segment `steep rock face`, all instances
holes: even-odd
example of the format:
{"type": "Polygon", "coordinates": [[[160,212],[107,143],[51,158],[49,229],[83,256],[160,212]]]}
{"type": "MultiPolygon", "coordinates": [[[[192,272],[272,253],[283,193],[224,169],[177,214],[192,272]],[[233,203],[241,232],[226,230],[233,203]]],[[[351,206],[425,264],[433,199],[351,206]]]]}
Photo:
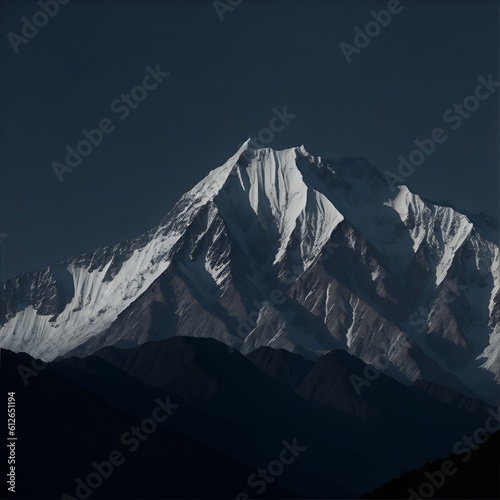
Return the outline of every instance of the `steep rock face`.
{"type": "Polygon", "coordinates": [[[495,222],[427,202],[401,185],[394,192],[379,172],[363,160],[353,158],[329,162],[309,154],[303,147],[277,151],[268,148],[253,150],[245,143],[229,160],[185,194],[159,226],[136,239],[96,250],[38,273],[19,276],[4,285],[0,313],[0,346],[49,360],[72,353],[85,356],[106,345],[131,346],[178,335],[216,338],[246,354],[262,346],[285,349],[313,360],[333,349],[345,350],[405,383],[426,379],[484,399],[491,403],[498,403],[500,287],[495,222]]]}

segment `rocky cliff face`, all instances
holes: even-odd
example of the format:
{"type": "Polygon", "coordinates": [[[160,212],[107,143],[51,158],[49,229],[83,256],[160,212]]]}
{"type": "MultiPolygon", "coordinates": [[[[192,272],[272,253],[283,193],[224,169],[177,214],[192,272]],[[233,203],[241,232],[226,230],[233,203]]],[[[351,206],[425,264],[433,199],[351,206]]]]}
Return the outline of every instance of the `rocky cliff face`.
{"type": "Polygon", "coordinates": [[[182,197],[165,219],[154,229],[136,239],[79,256],[45,270],[11,279],[3,287],[0,311],[0,346],[49,360],[72,353],[87,355],[106,345],[129,346],[178,335],[216,338],[246,354],[261,346],[287,349],[313,359],[333,349],[343,349],[406,384],[424,378],[498,404],[500,286],[496,222],[425,201],[402,185],[394,193],[381,174],[362,159],[327,161],[309,154],[303,147],[277,151],[268,148],[254,150],[246,142],[238,152],[182,197]]]}

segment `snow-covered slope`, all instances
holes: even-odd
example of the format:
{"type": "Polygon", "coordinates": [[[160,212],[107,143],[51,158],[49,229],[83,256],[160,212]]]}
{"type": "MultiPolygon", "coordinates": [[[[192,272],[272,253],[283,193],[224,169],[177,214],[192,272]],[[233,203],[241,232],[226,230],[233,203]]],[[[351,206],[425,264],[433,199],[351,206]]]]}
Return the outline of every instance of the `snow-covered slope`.
{"type": "Polygon", "coordinates": [[[354,158],[330,162],[309,154],[303,147],[284,150],[253,149],[246,143],[225,163],[184,195],[159,226],[134,240],[86,254],[40,272],[17,277],[4,285],[0,315],[0,346],[48,360],[71,353],[86,355],[105,345],[137,345],[149,340],[181,335],[214,337],[246,353],[263,345],[289,350],[313,358],[334,348],[343,348],[406,384],[422,377],[498,403],[500,287],[496,230],[492,222],[425,201],[402,185],[394,194],[381,174],[364,160],[354,158]]]}

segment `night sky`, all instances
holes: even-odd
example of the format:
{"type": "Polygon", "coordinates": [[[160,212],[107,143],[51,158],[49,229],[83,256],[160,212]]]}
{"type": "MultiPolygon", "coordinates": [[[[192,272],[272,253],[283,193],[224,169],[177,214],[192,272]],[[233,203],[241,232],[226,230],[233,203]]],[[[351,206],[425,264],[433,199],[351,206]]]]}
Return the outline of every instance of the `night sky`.
{"type": "Polygon", "coordinates": [[[3,280],[21,272],[32,271],[100,246],[133,237],[156,225],[184,192],[232,155],[243,141],[269,125],[275,108],[297,115],[268,145],[280,149],[304,144],[308,151],[326,158],[360,155],[382,170],[397,170],[399,154],[407,157],[415,147],[414,140],[429,137],[435,128],[445,128],[449,138],[406,180],[410,188],[431,201],[447,200],[460,209],[498,215],[498,110],[500,87],[454,130],[442,119],[446,110],[475,92],[479,77],[498,76],[498,1],[401,1],[402,10],[348,63],[340,48],[341,42],[353,44],[355,26],[362,28],[373,19],[369,11],[387,8],[387,1],[244,1],[220,19],[211,1],[153,2],[142,0],[123,2],[73,0],[59,7],[59,12],[15,53],[7,34],[21,34],[23,15],[30,20],[40,8],[35,1],[1,1],[0,23],[1,31],[0,230],[3,280]],[[74,147],[83,138],[82,129],[94,129],[107,117],[115,128],[60,184],[50,164],[64,161],[66,145],[74,147]],[[149,66],[171,74],[126,116],[111,110],[111,104],[143,81],[149,66]]]}

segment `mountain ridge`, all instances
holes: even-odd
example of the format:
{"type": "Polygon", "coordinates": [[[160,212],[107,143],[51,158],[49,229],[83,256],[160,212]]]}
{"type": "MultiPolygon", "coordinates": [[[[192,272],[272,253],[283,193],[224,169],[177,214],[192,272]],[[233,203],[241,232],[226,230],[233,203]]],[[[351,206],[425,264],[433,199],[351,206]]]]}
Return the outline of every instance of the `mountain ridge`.
{"type": "Polygon", "coordinates": [[[50,359],[73,352],[83,356],[104,345],[138,345],[146,341],[178,335],[212,336],[246,353],[262,345],[283,348],[314,358],[334,348],[342,348],[375,365],[381,350],[388,353],[389,366],[381,370],[408,384],[424,377],[464,392],[464,385],[487,402],[496,402],[498,366],[500,281],[497,270],[498,248],[485,234],[489,231],[451,208],[432,205],[401,186],[394,196],[381,173],[362,159],[327,161],[309,154],[304,147],[275,151],[270,148],[250,149],[247,141],[232,157],[185,194],[158,226],[134,239],[86,253],[38,273],[17,277],[4,284],[0,312],[0,346],[50,359]],[[257,318],[246,337],[237,328],[252,316],[257,318]],[[276,290],[284,294],[286,310],[280,303],[267,307],[276,290]],[[412,324],[410,318],[424,308],[421,324],[412,324]]]}
{"type": "MultiPolygon", "coordinates": [[[[252,469],[262,466],[274,458],[284,438],[294,439],[308,450],[296,464],[295,472],[278,479],[280,486],[307,498],[348,498],[355,497],[437,457],[448,455],[458,437],[471,432],[484,422],[485,415],[482,409],[464,411],[457,405],[446,404],[412,387],[406,387],[383,374],[358,395],[349,381],[352,375],[361,375],[366,367],[362,361],[342,350],[330,352],[317,361],[296,389],[291,388],[294,369],[281,382],[267,372],[264,366],[259,367],[247,357],[214,339],[186,337],[149,342],[132,349],[106,347],[85,358],[71,357],[52,362],[35,376],[29,372],[29,385],[18,374],[20,363],[27,367],[35,365],[28,355],[1,351],[3,376],[8,374],[23,404],[25,418],[32,413],[27,408],[41,399],[56,400],[59,406],[66,399],[50,395],[50,387],[38,392],[49,379],[63,382],[72,400],[78,401],[81,391],[93,394],[114,411],[140,419],[150,416],[158,397],[164,402],[167,394],[178,407],[172,419],[167,420],[167,428],[174,433],[252,469]]],[[[304,366],[302,357],[273,350],[269,353],[279,365],[283,361],[294,367],[304,366]]],[[[50,452],[60,461],[71,442],[61,437],[50,452]]],[[[158,451],[158,465],[166,466],[177,458],[163,452],[170,447],[158,451]]],[[[87,469],[89,461],[63,477],[65,484],[87,469]]],[[[84,451],[89,447],[76,431],[76,439],[84,451]]],[[[63,418],[58,416],[64,427],[72,426],[72,419],[63,418]]],[[[85,405],[85,414],[92,414],[94,404],[85,405]]],[[[111,414],[105,426],[117,424],[111,414]]],[[[166,471],[160,467],[160,473],[154,473],[157,481],[166,471]]],[[[119,426],[115,439],[127,428],[119,426]]],[[[36,429],[44,423],[36,420],[36,429]]],[[[112,440],[115,431],[105,437],[112,440]]],[[[244,477],[240,488],[246,488],[244,477]]],[[[42,484],[50,483],[46,477],[42,484]]]]}

